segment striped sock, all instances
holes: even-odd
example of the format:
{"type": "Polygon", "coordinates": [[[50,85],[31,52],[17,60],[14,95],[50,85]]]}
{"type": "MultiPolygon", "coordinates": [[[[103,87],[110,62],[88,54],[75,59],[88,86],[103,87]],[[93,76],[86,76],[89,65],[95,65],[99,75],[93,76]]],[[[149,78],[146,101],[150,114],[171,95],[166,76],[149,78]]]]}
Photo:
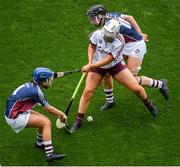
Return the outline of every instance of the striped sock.
{"type": "Polygon", "coordinates": [[[51,140],[47,141],[42,142],[44,143],[44,147],[45,151],[47,157],[51,155],[54,151],[53,149],[52,142],[51,140]]]}
{"type": "Polygon", "coordinates": [[[37,133],[37,144],[38,146],[42,146],[43,145],[43,141],[42,134],[38,132],[37,133]]]}
{"type": "Polygon", "coordinates": [[[109,103],[113,103],[114,99],[113,92],[113,88],[111,89],[104,89],[105,94],[106,98],[106,101],[109,103]]]}
{"type": "Polygon", "coordinates": [[[76,122],[79,124],[81,124],[81,122],[83,119],[85,114],[78,113],[76,118],[76,122]]]}
{"type": "Polygon", "coordinates": [[[149,86],[151,87],[158,88],[162,88],[162,81],[153,79],[151,79],[149,86]]]}

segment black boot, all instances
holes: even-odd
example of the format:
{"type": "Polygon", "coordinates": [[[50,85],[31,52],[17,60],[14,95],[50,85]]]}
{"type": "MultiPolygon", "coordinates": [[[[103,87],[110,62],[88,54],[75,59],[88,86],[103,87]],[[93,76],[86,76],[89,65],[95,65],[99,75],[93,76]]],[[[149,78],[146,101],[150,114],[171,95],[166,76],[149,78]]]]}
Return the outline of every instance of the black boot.
{"type": "Polygon", "coordinates": [[[100,110],[103,112],[113,107],[115,103],[114,104],[114,100],[112,103],[110,103],[106,101],[101,107],[100,110]]]}
{"type": "Polygon", "coordinates": [[[168,100],[169,96],[169,89],[167,84],[167,80],[165,79],[163,79],[159,81],[162,81],[162,88],[159,89],[160,93],[164,96],[165,100],[168,100]]]}
{"type": "Polygon", "coordinates": [[[155,117],[158,115],[157,109],[156,108],[150,100],[146,100],[145,102],[144,100],[144,103],[152,115],[155,117]]]}
{"type": "Polygon", "coordinates": [[[76,122],[71,126],[70,131],[72,133],[73,133],[82,126],[80,125],[82,124],[79,124],[76,122]]]}
{"type": "Polygon", "coordinates": [[[44,149],[44,144],[40,145],[38,145],[37,143],[35,144],[36,148],[44,149]]]}
{"type": "Polygon", "coordinates": [[[49,156],[46,156],[46,159],[47,161],[58,160],[63,158],[67,155],[65,154],[57,154],[53,153],[49,156]]]}

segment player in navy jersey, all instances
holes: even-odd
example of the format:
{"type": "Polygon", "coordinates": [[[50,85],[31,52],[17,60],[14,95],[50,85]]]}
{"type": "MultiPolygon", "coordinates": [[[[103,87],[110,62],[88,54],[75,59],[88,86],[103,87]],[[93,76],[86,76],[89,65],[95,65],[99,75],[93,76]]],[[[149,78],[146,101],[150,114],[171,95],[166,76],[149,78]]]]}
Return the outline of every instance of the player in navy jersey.
{"type": "Polygon", "coordinates": [[[47,111],[61,119],[62,122],[65,122],[67,118],[65,114],[56,108],[50,105],[47,100],[46,100],[42,91],[44,89],[46,89],[50,87],[53,82],[54,72],[47,68],[41,67],[39,67],[34,70],[33,75],[33,80],[22,85],[15,89],[13,93],[8,97],[6,105],[5,114],[5,118],[8,125],[17,133],[21,131],[22,129],[27,128],[36,128],[38,129],[37,134],[37,138],[36,147],[40,148],[44,148],[46,155],[47,162],[48,161],[59,159],[65,157],[65,154],[56,154],[54,153],[54,149],[52,145],[51,132],[51,122],[48,117],[40,113],[33,110],[33,107],[38,104],[42,106],[43,110],[47,111]]]}
{"type": "MultiPolygon", "coordinates": [[[[103,5],[99,4],[96,5],[94,5],[87,10],[87,16],[89,17],[90,23],[98,27],[102,27],[107,21],[113,18],[114,19],[118,20],[121,26],[119,31],[123,36],[126,42],[125,47],[123,53],[125,59],[127,63],[127,66],[135,77],[140,85],[148,87],[151,87],[158,88],[166,100],[167,100],[169,96],[169,92],[167,84],[167,83],[166,79],[158,80],[143,76],[138,76],[138,74],[142,64],[144,56],[146,52],[146,45],[144,41],[148,41],[148,37],[147,34],[143,34],[140,28],[135,20],[132,16],[126,15],[120,13],[114,12],[109,12],[105,9],[103,5]]],[[[114,106],[113,86],[112,77],[108,74],[106,74],[103,80],[104,91],[106,96],[106,102],[101,108],[102,112],[114,106]]],[[[89,63],[93,63],[91,62],[89,61],[89,63]]]]}
{"type": "Polygon", "coordinates": [[[122,53],[125,43],[123,36],[119,32],[119,23],[117,20],[111,19],[104,25],[103,29],[96,30],[90,37],[90,43],[88,49],[88,58],[93,62],[90,64],[88,64],[82,67],[82,72],[87,72],[86,85],[82,95],[79,103],[79,107],[75,122],[70,129],[72,133],[81,127],[81,123],[88,108],[91,99],[96,89],[100,84],[102,80],[106,73],[110,73],[117,82],[122,84],[130,90],[140,98],[148,109],[151,114],[155,117],[157,116],[157,109],[148,98],[146,93],[143,87],[139,84],[125,64],[122,55],[122,53]]]}

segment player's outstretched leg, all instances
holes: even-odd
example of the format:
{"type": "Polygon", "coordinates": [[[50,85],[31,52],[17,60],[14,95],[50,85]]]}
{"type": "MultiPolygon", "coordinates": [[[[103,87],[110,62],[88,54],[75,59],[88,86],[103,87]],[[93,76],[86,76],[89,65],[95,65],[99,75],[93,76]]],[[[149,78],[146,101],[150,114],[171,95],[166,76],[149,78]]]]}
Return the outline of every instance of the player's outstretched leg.
{"type": "Polygon", "coordinates": [[[166,100],[168,100],[169,96],[169,89],[167,84],[167,80],[166,79],[162,79],[159,81],[162,81],[162,86],[159,90],[162,95],[163,95],[166,100]]]}
{"type": "Polygon", "coordinates": [[[133,76],[131,72],[127,69],[124,69],[124,70],[115,75],[114,78],[120,83],[121,83],[132,91],[143,101],[145,105],[153,116],[156,117],[158,113],[156,108],[148,98],[146,93],[143,87],[139,85],[137,81],[133,76]]]}
{"type": "Polygon", "coordinates": [[[136,78],[139,84],[145,87],[150,87],[159,89],[160,93],[162,94],[166,101],[167,99],[168,101],[169,95],[169,90],[168,86],[167,81],[166,79],[162,79],[160,80],[154,79],[144,76],[138,76],[134,77],[136,78]]]}

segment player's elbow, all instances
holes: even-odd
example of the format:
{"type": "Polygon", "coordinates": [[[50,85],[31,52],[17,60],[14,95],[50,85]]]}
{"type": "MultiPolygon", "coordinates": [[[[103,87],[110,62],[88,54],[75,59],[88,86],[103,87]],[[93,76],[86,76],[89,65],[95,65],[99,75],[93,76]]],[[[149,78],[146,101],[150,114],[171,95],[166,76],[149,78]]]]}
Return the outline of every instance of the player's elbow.
{"type": "Polygon", "coordinates": [[[126,15],[124,19],[129,22],[130,22],[134,21],[134,17],[130,15],[126,15]]]}

